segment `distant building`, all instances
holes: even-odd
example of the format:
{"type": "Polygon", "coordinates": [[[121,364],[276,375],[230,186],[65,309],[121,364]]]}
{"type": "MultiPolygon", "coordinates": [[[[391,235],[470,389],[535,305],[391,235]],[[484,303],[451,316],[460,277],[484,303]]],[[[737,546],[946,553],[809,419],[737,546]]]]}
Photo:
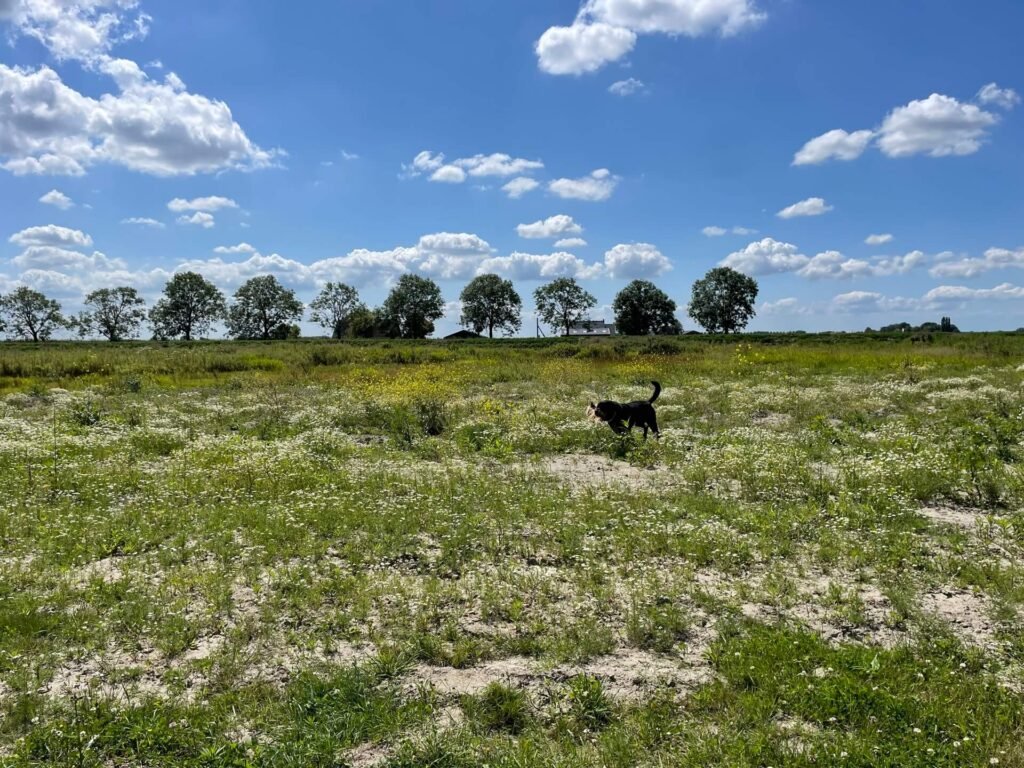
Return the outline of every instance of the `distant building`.
{"type": "Polygon", "coordinates": [[[463,329],[448,335],[443,338],[446,340],[471,339],[483,338],[481,334],[465,329],[463,329]]]}
{"type": "Polygon", "coordinates": [[[616,327],[614,323],[607,323],[603,320],[588,320],[576,324],[570,327],[567,336],[610,336],[616,334],[616,327]]]}

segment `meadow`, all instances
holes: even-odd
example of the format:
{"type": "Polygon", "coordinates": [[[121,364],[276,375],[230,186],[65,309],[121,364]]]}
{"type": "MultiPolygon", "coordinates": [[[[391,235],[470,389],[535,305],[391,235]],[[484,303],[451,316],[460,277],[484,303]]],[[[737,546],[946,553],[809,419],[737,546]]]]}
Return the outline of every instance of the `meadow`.
{"type": "Polygon", "coordinates": [[[901,336],[853,334],[629,339],[337,343],[326,341],[0,345],[0,766],[65,766],[1024,766],[1024,334],[937,334],[926,344],[901,336]],[[588,400],[647,398],[652,378],[661,381],[661,441],[622,438],[584,418],[588,400]]]}

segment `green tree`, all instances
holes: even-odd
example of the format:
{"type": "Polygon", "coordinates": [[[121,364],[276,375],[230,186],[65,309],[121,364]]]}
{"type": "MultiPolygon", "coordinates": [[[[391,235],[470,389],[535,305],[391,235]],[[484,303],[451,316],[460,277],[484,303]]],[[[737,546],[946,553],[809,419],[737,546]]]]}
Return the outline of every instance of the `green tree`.
{"type": "Polygon", "coordinates": [[[157,338],[166,339],[181,338],[188,341],[206,334],[214,322],[223,319],[228,312],[224,295],[214,284],[195,272],[182,272],[174,275],[164,287],[163,296],[149,312],[149,321],[157,338]]]}
{"type": "Polygon", "coordinates": [[[539,316],[544,323],[550,326],[561,328],[567,336],[571,326],[581,321],[586,313],[597,304],[596,298],[584,289],[572,278],[559,278],[535,290],[534,295],[539,316]]]}
{"type": "Polygon", "coordinates": [[[642,280],[634,280],[618,293],[613,302],[617,332],[629,335],[674,335],[682,332],[682,326],[675,314],[677,307],[676,302],[651,282],[642,280]]]}
{"type": "Polygon", "coordinates": [[[331,330],[332,338],[339,339],[345,337],[353,313],[364,306],[360,300],[356,289],[343,283],[328,282],[317,297],[310,303],[311,315],[311,320],[331,330]]]}
{"type": "Polygon", "coordinates": [[[228,313],[227,325],[230,336],[241,339],[273,339],[280,326],[289,325],[301,319],[304,307],[293,291],[282,286],[273,275],[265,275],[252,278],[242,285],[234,295],[234,301],[228,313]]]}
{"type": "Polygon", "coordinates": [[[486,274],[474,278],[463,290],[460,296],[462,307],[460,324],[479,333],[487,329],[489,339],[493,337],[495,329],[504,330],[508,336],[517,332],[521,327],[521,314],[522,302],[511,281],[503,279],[493,274],[486,274]]]}
{"type": "Polygon", "coordinates": [[[49,339],[56,330],[67,327],[68,322],[62,314],[60,304],[56,301],[48,298],[42,293],[23,286],[0,298],[0,315],[6,318],[7,333],[17,337],[34,341],[44,341],[49,339]]]}
{"type": "Polygon", "coordinates": [[[750,277],[728,267],[719,267],[709,271],[706,276],[694,283],[691,301],[688,307],[688,314],[709,333],[732,333],[743,329],[755,314],[755,303],[758,292],[757,282],[750,277]]]}
{"type": "Polygon", "coordinates": [[[434,331],[434,321],[443,316],[444,304],[440,288],[433,280],[416,275],[406,274],[401,277],[384,302],[381,314],[390,335],[410,339],[423,339],[434,331]]]}
{"type": "Polygon", "coordinates": [[[90,330],[94,330],[111,342],[115,342],[135,337],[141,324],[145,318],[144,301],[135,288],[124,286],[119,287],[98,289],[88,294],[85,299],[86,312],[80,315],[79,322],[90,330]]]}

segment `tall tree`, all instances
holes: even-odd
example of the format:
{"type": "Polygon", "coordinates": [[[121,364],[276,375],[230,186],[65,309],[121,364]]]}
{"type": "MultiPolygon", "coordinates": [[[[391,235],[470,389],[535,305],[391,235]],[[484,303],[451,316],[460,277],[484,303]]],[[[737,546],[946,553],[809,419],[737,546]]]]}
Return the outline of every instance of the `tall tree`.
{"type": "Polygon", "coordinates": [[[390,328],[391,335],[409,339],[423,339],[434,331],[434,321],[443,316],[444,304],[440,287],[432,280],[417,275],[405,274],[399,279],[382,306],[381,314],[385,322],[390,328]]]}
{"type": "Polygon", "coordinates": [[[213,323],[224,318],[228,312],[224,295],[214,284],[195,272],[182,272],[174,275],[164,287],[163,295],[149,312],[149,321],[157,338],[166,339],[182,338],[187,341],[201,337],[208,332],[213,323]]]}
{"type": "Polygon", "coordinates": [[[475,277],[461,292],[462,312],[460,322],[463,326],[471,328],[477,333],[487,330],[489,338],[493,338],[495,328],[502,330],[509,335],[517,332],[521,327],[522,300],[514,288],[512,282],[493,274],[486,274],[475,277]]]}
{"type": "Polygon", "coordinates": [[[301,319],[303,311],[303,305],[296,297],[293,291],[282,286],[273,275],[265,275],[252,278],[242,285],[234,295],[234,302],[228,313],[227,325],[230,335],[242,339],[272,339],[276,333],[280,334],[279,327],[283,325],[289,325],[301,319]]]}
{"type": "Polygon", "coordinates": [[[61,308],[58,302],[48,298],[42,293],[23,286],[0,298],[0,315],[6,316],[7,334],[34,341],[44,341],[49,339],[54,331],[67,326],[67,321],[61,312],[61,308]]]}
{"type": "Polygon", "coordinates": [[[675,315],[677,307],[676,302],[651,282],[642,280],[634,280],[618,293],[613,302],[617,331],[629,335],[668,335],[681,333],[683,327],[675,315]]]}
{"type": "Polygon", "coordinates": [[[580,286],[575,279],[562,277],[555,280],[535,290],[534,295],[539,316],[544,323],[550,326],[563,329],[567,336],[572,326],[582,320],[587,312],[597,304],[596,298],[580,286]]]}
{"type": "Polygon", "coordinates": [[[145,318],[144,301],[135,288],[124,286],[119,287],[98,289],[88,294],[85,299],[86,312],[79,317],[81,323],[113,342],[135,337],[141,324],[145,318]]]}
{"type": "Polygon", "coordinates": [[[706,276],[694,283],[691,301],[688,307],[688,314],[709,333],[732,333],[743,329],[755,314],[754,304],[758,293],[758,284],[754,279],[728,267],[719,267],[709,271],[706,276]]]}
{"type": "Polygon", "coordinates": [[[332,338],[341,339],[346,335],[350,321],[354,312],[359,309],[364,307],[355,288],[343,283],[328,282],[317,297],[310,303],[311,319],[324,327],[331,329],[332,338]]]}

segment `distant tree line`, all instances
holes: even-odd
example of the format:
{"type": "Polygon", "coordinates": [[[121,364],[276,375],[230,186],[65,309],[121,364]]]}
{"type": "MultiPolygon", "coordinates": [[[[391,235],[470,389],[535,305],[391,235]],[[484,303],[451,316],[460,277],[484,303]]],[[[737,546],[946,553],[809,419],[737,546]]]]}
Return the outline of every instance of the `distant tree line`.
{"type": "MultiPolygon", "coordinates": [[[[952,323],[950,318],[943,316],[939,323],[931,322],[925,322],[918,326],[914,326],[909,323],[904,322],[882,326],[878,332],[885,333],[931,333],[935,332],[950,333],[959,333],[960,331],[958,327],[952,323]]],[[[867,327],[865,333],[875,333],[874,329],[867,327]]]]}
{"type": "MultiPolygon", "coordinates": [[[[60,303],[29,287],[20,287],[0,298],[0,332],[11,338],[45,342],[62,329],[84,338],[99,336],[113,342],[137,338],[146,323],[158,340],[205,338],[216,323],[224,323],[228,336],[239,339],[295,339],[306,308],[293,291],[269,274],[253,277],[240,286],[230,301],[212,282],[196,272],[178,272],[167,282],[159,299],[147,310],[145,301],[134,287],[124,286],[95,290],[84,296],[84,309],[75,316],[64,316],[60,303]]],[[[340,282],[327,282],[309,306],[309,319],[325,328],[333,338],[425,338],[435,331],[435,322],[444,315],[445,305],[440,287],[431,279],[407,273],[400,277],[380,307],[370,308],[362,302],[355,288],[340,282]]],[[[716,268],[695,283],[687,314],[710,333],[741,331],[753,316],[758,287],[753,279],[728,268],[716,268]]],[[[493,339],[494,334],[513,335],[521,329],[522,301],[510,280],[486,273],[471,280],[460,293],[461,326],[493,339]]],[[[612,305],[618,332],[629,335],[663,335],[683,333],[675,301],[648,280],[634,280],[617,294],[612,305]]],[[[589,313],[597,304],[596,298],[571,278],[557,278],[533,292],[539,320],[567,334],[574,327],[589,320],[589,313]]]]}

